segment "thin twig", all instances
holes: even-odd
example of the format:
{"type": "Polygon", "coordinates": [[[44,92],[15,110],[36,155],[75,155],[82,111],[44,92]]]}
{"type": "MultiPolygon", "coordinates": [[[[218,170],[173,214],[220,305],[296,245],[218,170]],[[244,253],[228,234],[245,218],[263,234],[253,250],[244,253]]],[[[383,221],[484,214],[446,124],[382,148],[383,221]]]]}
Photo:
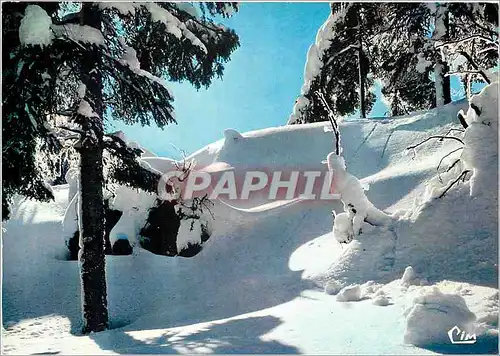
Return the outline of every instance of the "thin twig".
{"type": "MultiPolygon", "coordinates": [[[[463,147],[460,147],[450,152],[441,158],[441,159],[436,169],[438,172],[438,178],[441,183],[443,183],[441,176],[441,174],[439,171],[439,169],[441,165],[445,158],[458,151],[463,149],[463,147]]],[[[456,166],[457,161],[460,161],[460,159],[456,160],[446,171],[447,173],[455,164],[456,166]]]]}
{"type": "Polygon", "coordinates": [[[85,133],[82,131],[77,129],[73,129],[65,126],[56,126],[56,128],[58,128],[69,131],[80,134],[80,135],[84,135],[85,133]]]}
{"type": "Polygon", "coordinates": [[[490,44],[498,45],[498,43],[491,39],[485,36],[478,34],[474,34],[460,39],[449,41],[439,44],[438,44],[434,47],[438,48],[450,45],[456,44],[456,45],[472,40],[479,39],[485,41],[490,44]]]}
{"type": "Polygon", "coordinates": [[[469,170],[464,170],[458,177],[458,178],[453,181],[445,190],[439,197],[440,198],[441,198],[463,177],[465,181],[465,178],[466,174],[470,172],[469,170]]]}
{"type": "Polygon", "coordinates": [[[458,151],[463,149],[463,147],[460,147],[456,149],[451,151],[452,152],[447,153],[446,155],[442,157],[436,169],[439,171],[439,169],[441,165],[445,158],[458,151]]]}
{"type": "Polygon", "coordinates": [[[455,140],[461,143],[462,144],[464,144],[464,142],[460,139],[456,137],[450,136],[444,136],[438,135],[440,136],[431,136],[427,138],[421,142],[413,146],[410,146],[406,148],[408,150],[413,149],[419,146],[432,139],[450,139],[455,140]]]}
{"type": "Polygon", "coordinates": [[[329,105],[325,98],[325,97],[322,92],[318,91],[315,92],[325,108],[328,112],[328,117],[332,127],[335,137],[335,147],[336,155],[340,155],[340,135],[338,125],[335,119],[333,110],[329,105]]]}
{"type": "Polygon", "coordinates": [[[462,160],[458,159],[456,160],[450,165],[446,171],[447,172],[449,172],[454,166],[462,160]]]}
{"type": "Polygon", "coordinates": [[[465,132],[465,130],[453,128],[452,128],[444,135],[447,136],[453,131],[464,132],[465,132]]]}

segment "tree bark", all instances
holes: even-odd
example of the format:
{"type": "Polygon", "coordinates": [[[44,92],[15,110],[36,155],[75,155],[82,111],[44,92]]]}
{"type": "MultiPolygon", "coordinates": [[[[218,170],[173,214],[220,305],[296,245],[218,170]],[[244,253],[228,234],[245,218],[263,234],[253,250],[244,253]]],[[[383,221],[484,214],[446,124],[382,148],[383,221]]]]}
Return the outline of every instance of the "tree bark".
{"type": "MultiPolygon", "coordinates": [[[[436,96],[436,106],[442,106],[451,102],[451,88],[450,77],[446,75],[449,71],[449,66],[441,57],[440,49],[437,49],[436,58],[437,56],[436,63],[434,72],[435,76],[436,96]]],[[[446,42],[449,38],[449,12],[446,4],[439,4],[436,15],[435,26],[436,28],[433,36],[436,41],[446,42]]]]}
{"type": "Polygon", "coordinates": [[[357,32],[358,38],[358,47],[357,51],[358,63],[359,84],[359,88],[360,114],[361,118],[366,118],[365,90],[365,83],[363,63],[363,55],[362,38],[361,21],[359,13],[357,18],[358,26],[357,32]]]}
{"type": "MultiPolygon", "coordinates": [[[[84,98],[94,110],[96,117],[77,116],[85,136],[81,138],[80,157],[81,200],[80,213],[80,262],[82,297],[83,318],[84,322],[83,333],[103,331],[108,328],[107,296],[105,272],[104,235],[103,172],[103,123],[102,80],[98,70],[100,58],[97,48],[92,47],[82,59],[82,81],[86,86],[86,93],[84,98]]],[[[83,3],[82,15],[82,22],[86,25],[99,29],[101,28],[100,14],[97,8],[90,3],[83,3]]]]}

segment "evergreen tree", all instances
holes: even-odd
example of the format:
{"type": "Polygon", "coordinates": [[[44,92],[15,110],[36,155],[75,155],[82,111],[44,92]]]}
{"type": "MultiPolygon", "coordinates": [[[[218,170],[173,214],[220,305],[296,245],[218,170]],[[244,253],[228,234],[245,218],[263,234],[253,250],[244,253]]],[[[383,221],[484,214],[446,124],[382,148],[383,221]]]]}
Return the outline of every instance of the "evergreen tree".
{"type": "MultiPolygon", "coordinates": [[[[213,21],[213,15],[227,16],[237,8],[235,4],[217,3],[199,3],[198,7],[185,3],[72,3],[62,5],[47,11],[45,7],[32,4],[23,5],[24,15],[19,26],[19,46],[11,52],[12,61],[8,66],[13,72],[12,86],[28,92],[25,96],[29,111],[23,106],[11,104],[3,114],[15,117],[24,115],[46,127],[47,116],[63,113],[70,117],[68,130],[79,135],[74,146],[80,157],[80,261],[82,285],[84,332],[105,330],[108,322],[105,276],[104,244],[103,159],[105,150],[113,157],[114,163],[110,177],[120,182],[154,191],[159,177],[141,166],[136,159],[140,151],[127,146],[122,140],[112,135],[106,135],[106,114],[130,124],[139,122],[145,126],[155,122],[160,128],[175,121],[171,103],[173,98],[163,78],[174,81],[188,81],[198,88],[209,85],[215,76],[221,77],[226,61],[239,42],[235,32],[213,21]],[[41,92],[46,85],[53,89],[50,97],[41,92]]],[[[4,3],[4,7],[18,5],[4,3]]]]}
{"type": "Polygon", "coordinates": [[[349,115],[359,108],[361,117],[365,117],[373,105],[375,98],[372,88],[373,80],[370,74],[371,68],[369,50],[366,46],[364,39],[370,35],[372,27],[378,21],[376,7],[369,3],[336,3],[331,6],[332,12],[327,20],[318,31],[315,44],[310,47],[304,72],[305,81],[301,91],[288,122],[289,124],[322,121],[326,121],[328,117],[328,111],[317,96],[319,92],[325,97],[330,108],[339,116],[349,115]]]}
{"type": "Polygon", "coordinates": [[[432,23],[431,8],[424,3],[379,3],[378,7],[379,15],[384,20],[379,23],[374,31],[374,35],[370,41],[374,60],[373,65],[375,76],[381,80],[382,90],[392,116],[405,114],[418,109],[430,108],[435,105],[435,85],[432,79],[435,52],[430,36],[430,30],[432,23]]]}
{"type": "Polygon", "coordinates": [[[489,71],[498,64],[498,52],[499,48],[498,31],[498,4],[488,3],[449,3],[447,6],[449,10],[450,21],[449,22],[449,38],[444,42],[437,44],[449,64],[450,71],[460,77],[464,85],[468,98],[471,94],[471,85],[475,82],[483,82],[490,83],[492,78],[489,71]]]}
{"type": "Polygon", "coordinates": [[[396,115],[445,104],[451,102],[450,74],[459,73],[465,81],[469,92],[471,81],[476,80],[488,81],[484,69],[490,69],[496,65],[498,58],[498,8],[497,4],[435,3],[384,3],[378,5],[384,19],[379,26],[373,39],[374,55],[374,67],[376,75],[383,83],[382,93],[389,98],[392,115],[396,115]]]}

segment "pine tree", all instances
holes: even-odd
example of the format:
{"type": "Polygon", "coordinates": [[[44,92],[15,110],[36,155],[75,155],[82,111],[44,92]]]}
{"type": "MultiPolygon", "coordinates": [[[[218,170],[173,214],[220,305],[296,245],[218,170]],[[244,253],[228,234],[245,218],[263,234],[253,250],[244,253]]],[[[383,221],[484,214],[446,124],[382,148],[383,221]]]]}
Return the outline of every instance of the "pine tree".
{"type": "Polygon", "coordinates": [[[447,3],[450,17],[449,24],[449,36],[447,40],[437,45],[449,63],[449,70],[460,77],[464,85],[468,98],[471,94],[471,86],[473,82],[481,82],[490,83],[492,78],[489,71],[497,65],[499,44],[498,33],[498,4],[488,3],[447,3]]]}
{"type": "Polygon", "coordinates": [[[318,97],[318,93],[324,96],[329,106],[337,116],[343,116],[351,114],[358,108],[361,117],[365,117],[376,99],[372,89],[373,80],[371,74],[370,54],[365,45],[364,38],[369,36],[372,26],[377,20],[377,16],[373,11],[374,7],[368,3],[334,3],[331,7],[332,13],[326,21],[318,31],[315,44],[310,47],[304,72],[305,81],[288,122],[289,124],[322,121],[328,120],[328,111],[318,97]]]}
{"type": "MultiPolygon", "coordinates": [[[[70,117],[68,131],[78,134],[74,146],[80,157],[80,261],[82,285],[84,332],[105,330],[108,322],[103,235],[104,210],[103,191],[104,179],[104,150],[114,158],[109,177],[122,183],[154,191],[159,177],[141,166],[137,160],[140,151],[129,147],[114,135],[107,135],[105,118],[109,115],[130,124],[138,122],[147,126],[153,122],[162,128],[167,124],[175,122],[172,105],[173,97],[163,78],[174,81],[188,81],[196,87],[209,86],[215,76],[222,76],[224,65],[232,52],[240,43],[234,31],[212,21],[214,15],[227,16],[238,7],[231,3],[200,3],[196,9],[195,5],[180,3],[82,3],[57,6],[58,12],[48,12],[41,6],[31,4],[24,7],[24,17],[19,28],[20,50],[9,68],[18,68],[21,63],[26,70],[25,87],[41,98],[46,98],[38,91],[46,81],[53,86],[52,97],[33,114],[42,124],[47,122],[47,116],[63,113],[70,117]],[[42,84],[32,80],[30,76],[42,78],[42,84]],[[40,72],[40,68],[49,70],[46,75],[40,72]]],[[[24,107],[14,107],[11,115],[17,115],[24,107]]],[[[14,86],[22,86],[19,76],[14,82],[14,86]]],[[[26,95],[26,102],[30,102],[33,96],[26,95]]]]}
{"type": "Polygon", "coordinates": [[[382,93],[390,99],[392,115],[397,115],[415,110],[424,109],[451,102],[450,74],[457,73],[461,75],[469,92],[471,81],[482,80],[488,82],[485,71],[495,66],[498,59],[498,6],[493,4],[439,3],[384,3],[378,5],[384,19],[379,26],[373,39],[375,75],[383,81],[382,93]]]}
{"type": "Polygon", "coordinates": [[[428,108],[435,106],[435,85],[432,79],[436,52],[430,37],[430,30],[432,23],[431,7],[424,3],[378,3],[379,16],[384,19],[378,24],[370,41],[371,50],[373,54],[373,66],[374,74],[382,83],[382,93],[389,105],[390,114],[394,116],[408,113],[414,110],[428,108]]]}

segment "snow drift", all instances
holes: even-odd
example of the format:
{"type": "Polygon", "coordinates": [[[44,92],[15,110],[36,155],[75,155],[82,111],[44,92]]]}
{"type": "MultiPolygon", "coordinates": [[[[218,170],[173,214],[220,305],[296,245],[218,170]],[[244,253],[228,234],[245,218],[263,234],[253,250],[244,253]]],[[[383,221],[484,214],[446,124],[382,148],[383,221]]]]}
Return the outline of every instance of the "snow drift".
{"type": "MultiPolygon", "coordinates": [[[[496,89],[492,84],[473,100],[481,110],[479,117],[467,116],[471,123],[462,138],[466,146],[447,157],[437,173],[437,168],[443,156],[462,146],[457,140],[433,140],[408,153],[405,148],[432,135],[444,135],[452,128],[461,128],[455,116],[459,110],[469,108],[468,102],[458,102],[440,109],[397,118],[346,121],[340,124],[346,171],[370,186],[365,197],[394,222],[377,227],[361,221],[361,233],[342,248],[332,232],[331,210],[343,211],[341,202],[305,201],[258,213],[263,201],[255,200],[238,209],[221,203],[215,204],[213,236],[198,255],[190,259],[156,256],[136,246],[131,256],[107,256],[108,298],[112,330],[84,337],[75,337],[80,323],[80,290],[77,263],[61,259],[65,249],[61,224],[69,202],[69,186],[54,186],[56,201],[42,204],[19,199],[13,211],[12,219],[5,224],[3,299],[4,353],[59,352],[63,353],[244,352],[364,354],[371,353],[416,354],[451,351],[433,348],[432,343],[453,323],[471,324],[477,335],[479,348],[471,351],[497,352],[498,305],[497,276],[497,196],[491,192],[497,167],[493,153],[496,112],[496,89]],[[441,199],[425,194],[451,164],[459,158],[475,174],[456,184],[441,199]],[[470,153],[476,128],[488,137],[488,147],[478,146],[470,153]],[[433,305],[446,309],[446,318],[435,317],[433,305]],[[430,331],[434,320],[438,335],[430,331]],[[404,345],[405,340],[420,347],[404,345]]],[[[245,133],[227,131],[224,138],[190,155],[201,168],[221,161],[238,171],[256,165],[277,169],[290,168],[326,170],[322,162],[332,150],[332,137],[325,122],[272,128],[245,133]]],[[[115,204],[125,210],[116,228],[133,240],[142,217],[137,205],[148,200],[129,192],[120,195],[115,204]]],[[[172,164],[172,160],[160,157],[143,157],[144,162],[160,172],[172,164]]]]}

